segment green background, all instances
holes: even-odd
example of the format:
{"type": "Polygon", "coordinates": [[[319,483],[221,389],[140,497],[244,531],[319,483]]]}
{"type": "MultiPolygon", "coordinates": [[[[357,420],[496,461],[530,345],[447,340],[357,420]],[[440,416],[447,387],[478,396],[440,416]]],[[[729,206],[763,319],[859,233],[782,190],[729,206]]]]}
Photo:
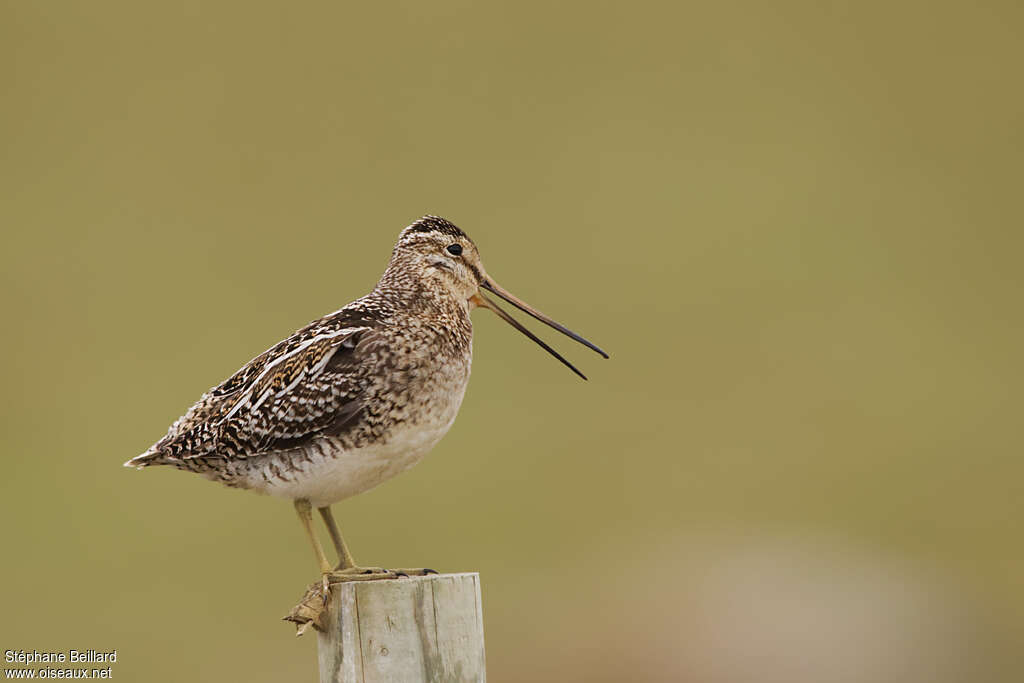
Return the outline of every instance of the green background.
{"type": "Polygon", "coordinates": [[[610,361],[539,329],[592,378],[586,384],[486,311],[477,311],[473,378],[456,426],[428,458],[409,473],[335,508],[357,560],[370,564],[481,572],[491,680],[887,681],[1008,680],[1014,643],[1024,630],[1022,402],[1022,18],[1019,2],[646,2],[162,3],[3,1],[0,15],[2,302],[0,649],[117,649],[116,680],[315,680],[315,638],[295,639],[281,618],[317,572],[289,503],[239,492],[172,470],[129,471],[120,464],[148,447],[201,393],[292,330],[370,290],[400,229],[425,212],[445,215],[470,233],[498,282],[610,351],[610,361]]]}

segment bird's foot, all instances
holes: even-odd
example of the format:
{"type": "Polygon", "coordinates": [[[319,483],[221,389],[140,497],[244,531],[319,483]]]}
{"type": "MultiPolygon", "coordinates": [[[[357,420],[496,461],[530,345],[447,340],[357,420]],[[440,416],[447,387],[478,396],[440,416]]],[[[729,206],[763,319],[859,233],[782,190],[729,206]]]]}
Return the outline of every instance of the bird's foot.
{"type": "Polygon", "coordinates": [[[352,581],[379,581],[383,579],[394,579],[398,576],[393,571],[380,567],[363,567],[356,566],[352,567],[338,568],[324,574],[324,580],[328,585],[333,584],[343,584],[352,581]]]}
{"type": "Polygon", "coordinates": [[[355,581],[368,581],[400,578],[412,576],[421,576],[432,573],[437,574],[435,570],[422,568],[412,569],[405,568],[397,569],[387,569],[379,567],[355,567],[338,568],[323,576],[324,580],[329,582],[325,585],[355,581]]]}
{"type": "Polygon", "coordinates": [[[283,619],[296,624],[296,635],[301,636],[311,627],[322,631],[324,627],[323,619],[326,613],[331,586],[345,582],[396,579],[437,574],[435,570],[427,568],[410,568],[388,569],[377,567],[356,567],[340,568],[323,573],[320,580],[310,584],[301,600],[283,619]]]}
{"type": "Polygon", "coordinates": [[[440,573],[433,569],[427,568],[402,568],[396,569],[389,570],[401,576],[409,577],[412,576],[419,576],[436,575],[440,573]]]}

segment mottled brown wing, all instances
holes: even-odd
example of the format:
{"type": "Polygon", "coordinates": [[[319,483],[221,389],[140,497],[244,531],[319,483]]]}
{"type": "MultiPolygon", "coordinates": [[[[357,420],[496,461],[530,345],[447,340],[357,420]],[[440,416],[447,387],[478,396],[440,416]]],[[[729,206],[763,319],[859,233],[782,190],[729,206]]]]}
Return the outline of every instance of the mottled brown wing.
{"type": "Polygon", "coordinates": [[[370,327],[309,326],[260,355],[223,383],[209,392],[171,427],[168,434],[145,453],[125,464],[136,466],[160,464],[213,455],[230,458],[239,458],[299,446],[321,435],[334,434],[353,423],[360,413],[362,391],[356,347],[370,327]]]}
{"type": "Polygon", "coordinates": [[[221,422],[220,449],[229,451],[236,455],[262,453],[298,447],[320,436],[335,435],[358,419],[362,403],[362,376],[356,351],[358,344],[368,330],[363,328],[349,331],[342,335],[316,339],[273,366],[254,381],[221,422]]]}

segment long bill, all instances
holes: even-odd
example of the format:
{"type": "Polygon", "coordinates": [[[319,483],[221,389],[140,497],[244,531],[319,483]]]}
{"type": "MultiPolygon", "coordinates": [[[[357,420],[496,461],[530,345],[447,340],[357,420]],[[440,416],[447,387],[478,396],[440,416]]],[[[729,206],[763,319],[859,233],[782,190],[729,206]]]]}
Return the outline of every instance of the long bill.
{"type": "MultiPolygon", "coordinates": [[[[499,296],[523,311],[592,349],[607,359],[609,355],[595,345],[535,309],[490,281],[484,281],[481,287],[495,293],[499,296]]],[[[481,291],[474,298],[478,305],[493,311],[499,317],[536,343],[586,381],[586,376],[567,360],[502,309],[492,300],[485,296],[481,291]]]]}
{"type": "Polygon", "coordinates": [[[609,355],[599,347],[539,311],[490,280],[485,279],[480,286],[496,295],[517,308],[596,352],[607,359],[609,355]]]}

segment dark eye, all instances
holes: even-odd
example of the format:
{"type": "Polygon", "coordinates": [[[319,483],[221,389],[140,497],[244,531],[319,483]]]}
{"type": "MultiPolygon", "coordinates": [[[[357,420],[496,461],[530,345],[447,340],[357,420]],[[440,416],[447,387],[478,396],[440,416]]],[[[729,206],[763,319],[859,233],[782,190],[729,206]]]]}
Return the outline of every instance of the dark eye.
{"type": "Polygon", "coordinates": [[[451,254],[457,256],[463,254],[463,247],[459,244],[452,244],[445,249],[451,254]]]}

